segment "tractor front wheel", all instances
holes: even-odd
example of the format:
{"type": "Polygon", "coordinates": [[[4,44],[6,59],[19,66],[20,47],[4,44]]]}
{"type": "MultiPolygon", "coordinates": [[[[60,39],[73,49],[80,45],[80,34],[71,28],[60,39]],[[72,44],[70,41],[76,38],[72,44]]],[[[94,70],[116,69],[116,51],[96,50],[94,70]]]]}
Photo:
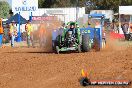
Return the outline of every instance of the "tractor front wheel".
{"type": "Polygon", "coordinates": [[[59,54],[59,48],[60,47],[56,46],[56,53],[59,54]]]}
{"type": "Polygon", "coordinates": [[[81,45],[78,45],[78,52],[81,53],[81,45]]]}

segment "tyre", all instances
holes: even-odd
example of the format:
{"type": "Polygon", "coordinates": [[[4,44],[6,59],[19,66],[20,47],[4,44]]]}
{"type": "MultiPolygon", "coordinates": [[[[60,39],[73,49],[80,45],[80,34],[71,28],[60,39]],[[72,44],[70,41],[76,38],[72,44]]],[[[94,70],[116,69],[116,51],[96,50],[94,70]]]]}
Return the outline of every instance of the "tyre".
{"type": "Polygon", "coordinates": [[[56,44],[57,46],[56,41],[57,40],[52,40],[52,50],[55,51],[56,49],[56,44]]]}
{"type": "Polygon", "coordinates": [[[106,39],[104,37],[102,40],[102,48],[103,50],[106,46],[106,39]]]}
{"type": "Polygon", "coordinates": [[[90,38],[88,34],[84,34],[83,36],[82,34],[82,51],[86,52],[90,51],[90,38]]]}
{"type": "Polygon", "coordinates": [[[130,33],[130,39],[128,40],[132,41],[132,33],[130,33]]]}
{"type": "Polygon", "coordinates": [[[81,53],[81,45],[78,45],[78,53],[81,53]]]}
{"type": "Polygon", "coordinates": [[[130,37],[130,34],[124,34],[125,36],[125,40],[129,41],[130,37]]]}
{"type": "Polygon", "coordinates": [[[56,46],[56,54],[59,54],[59,48],[60,47],[56,46]]]}
{"type": "Polygon", "coordinates": [[[95,51],[100,51],[100,43],[96,37],[94,39],[94,47],[95,51]]]}

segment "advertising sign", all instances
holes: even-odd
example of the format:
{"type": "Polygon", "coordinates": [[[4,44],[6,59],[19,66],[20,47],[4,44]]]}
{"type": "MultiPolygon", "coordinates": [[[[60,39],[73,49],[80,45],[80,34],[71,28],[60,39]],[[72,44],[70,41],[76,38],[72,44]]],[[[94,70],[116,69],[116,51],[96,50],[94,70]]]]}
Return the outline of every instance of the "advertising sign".
{"type": "Polygon", "coordinates": [[[23,12],[21,11],[26,12],[30,12],[37,11],[38,7],[38,0],[12,0],[12,11],[15,12],[23,12]]]}
{"type": "Polygon", "coordinates": [[[52,10],[46,10],[46,13],[49,14],[64,14],[64,10],[60,9],[54,9],[52,10]]]}
{"type": "Polygon", "coordinates": [[[47,21],[55,19],[54,18],[54,16],[45,16],[47,17],[43,16],[33,16],[32,19],[34,21],[47,21]]]}

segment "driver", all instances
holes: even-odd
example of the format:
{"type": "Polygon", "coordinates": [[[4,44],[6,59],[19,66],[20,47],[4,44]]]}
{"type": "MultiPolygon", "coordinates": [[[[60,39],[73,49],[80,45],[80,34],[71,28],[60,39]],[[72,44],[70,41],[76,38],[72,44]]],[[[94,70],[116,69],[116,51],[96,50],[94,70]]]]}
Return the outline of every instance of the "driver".
{"type": "Polygon", "coordinates": [[[70,29],[67,31],[72,31],[72,34],[75,35],[75,23],[71,23],[70,25],[70,29]]]}

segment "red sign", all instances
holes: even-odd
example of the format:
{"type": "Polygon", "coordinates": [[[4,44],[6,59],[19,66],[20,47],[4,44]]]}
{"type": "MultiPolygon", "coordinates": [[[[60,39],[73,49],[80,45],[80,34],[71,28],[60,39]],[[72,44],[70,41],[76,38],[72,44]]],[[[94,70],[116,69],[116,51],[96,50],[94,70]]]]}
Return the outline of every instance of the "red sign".
{"type": "Polygon", "coordinates": [[[53,20],[55,18],[52,16],[33,16],[32,19],[34,21],[46,21],[53,20]]]}

